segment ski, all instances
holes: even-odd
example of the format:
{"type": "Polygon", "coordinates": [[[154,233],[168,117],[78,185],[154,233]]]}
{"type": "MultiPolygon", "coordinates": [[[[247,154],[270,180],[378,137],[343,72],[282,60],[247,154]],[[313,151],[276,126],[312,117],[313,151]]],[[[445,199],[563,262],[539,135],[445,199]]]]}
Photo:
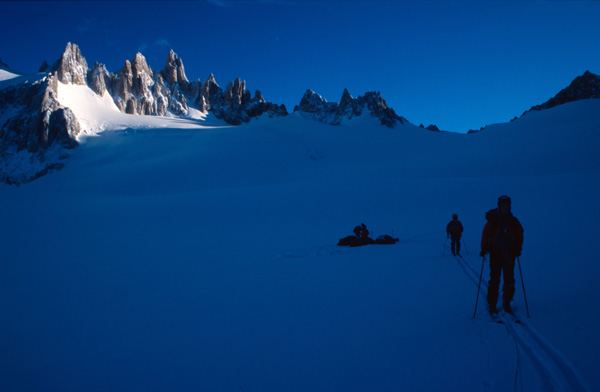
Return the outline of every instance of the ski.
{"type": "Polygon", "coordinates": [[[499,324],[503,324],[503,321],[500,316],[497,312],[489,312],[490,315],[493,321],[499,324]]]}
{"type": "Polygon", "coordinates": [[[521,320],[513,313],[505,311],[504,313],[504,317],[512,321],[517,324],[521,324],[521,320]]]}

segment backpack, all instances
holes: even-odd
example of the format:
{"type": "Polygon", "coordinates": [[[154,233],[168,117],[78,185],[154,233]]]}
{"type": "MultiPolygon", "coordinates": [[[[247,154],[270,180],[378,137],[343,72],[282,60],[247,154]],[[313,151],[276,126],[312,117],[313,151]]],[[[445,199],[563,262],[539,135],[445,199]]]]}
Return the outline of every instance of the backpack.
{"type": "Polygon", "coordinates": [[[495,239],[494,240],[494,246],[501,250],[509,250],[511,243],[511,234],[509,229],[506,223],[501,219],[499,228],[495,239]]]}

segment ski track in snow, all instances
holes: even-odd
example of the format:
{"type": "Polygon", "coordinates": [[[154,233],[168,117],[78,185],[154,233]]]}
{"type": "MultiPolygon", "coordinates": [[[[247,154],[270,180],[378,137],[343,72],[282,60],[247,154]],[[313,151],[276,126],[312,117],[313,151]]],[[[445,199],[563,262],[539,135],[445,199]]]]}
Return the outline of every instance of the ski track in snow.
{"type": "MultiPolygon", "coordinates": [[[[533,385],[537,385],[537,390],[542,391],[559,392],[563,391],[584,392],[591,391],[571,363],[527,322],[515,312],[515,317],[521,321],[518,325],[511,316],[500,314],[504,326],[515,344],[515,375],[513,387],[513,392],[522,392],[531,390],[524,386],[524,377],[530,379],[530,374],[523,374],[523,367],[524,361],[528,361],[531,366],[536,372],[535,379],[530,381],[533,385]]],[[[470,265],[465,258],[455,257],[459,265],[470,280],[477,286],[479,282],[480,271],[470,265]]],[[[479,301],[485,303],[488,283],[482,276],[481,288],[479,301]]]]}

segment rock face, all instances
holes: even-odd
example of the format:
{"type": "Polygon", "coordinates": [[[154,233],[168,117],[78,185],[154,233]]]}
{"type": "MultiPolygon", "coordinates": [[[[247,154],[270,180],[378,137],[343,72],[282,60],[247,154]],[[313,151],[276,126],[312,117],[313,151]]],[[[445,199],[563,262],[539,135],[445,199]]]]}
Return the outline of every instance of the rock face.
{"type": "Polygon", "coordinates": [[[0,107],[11,107],[17,114],[11,117],[3,124],[0,130],[0,139],[3,145],[14,145],[19,150],[25,150],[35,152],[48,148],[52,143],[58,143],[67,148],[72,148],[78,145],[75,139],[80,131],[79,123],[70,109],[62,107],[56,99],[57,83],[57,76],[53,75],[30,85],[26,84],[15,87],[10,87],[0,91],[0,107]]]}
{"type": "Polygon", "coordinates": [[[350,94],[347,89],[344,90],[339,104],[337,103],[328,102],[309,88],[305,93],[300,103],[294,110],[305,116],[318,121],[335,125],[340,125],[344,119],[350,119],[357,116],[361,116],[365,111],[371,116],[379,120],[382,125],[392,128],[399,124],[403,124],[409,122],[404,118],[397,115],[392,108],[389,108],[379,92],[368,92],[363,96],[354,99],[350,94]]]}
{"type": "Polygon", "coordinates": [[[303,96],[299,105],[295,107],[294,112],[298,112],[317,121],[326,123],[335,124],[335,117],[338,111],[340,105],[326,100],[321,96],[312,90],[308,89],[303,96]]]}
{"type": "MultiPolygon", "coordinates": [[[[76,139],[81,130],[79,122],[71,109],[61,106],[57,99],[58,82],[87,85],[88,67],[77,45],[68,44],[65,50],[48,75],[32,83],[25,83],[0,89],[0,115],[6,119],[0,126],[0,181],[11,184],[21,184],[32,180],[62,167],[61,160],[68,156],[68,151],[79,145],[76,139]]],[[[47,68],[47,64],[42,64],[41,70],[47,68]]]]}
{"type": "Polygon", "coordinates": [[[85,85],[87,81],[88,66],[86,61],[77,45],[70,43],[68,43],[65,50],[57,62],[51,67],[51,72],[56,73],[58,80],[65,84],[70,83],[80,85],[85,85]]]}
{"type": "MultiPolygon", "coordinates": [[[[109,74],[103,65],[94,68],[98,75],[92,73],[92,89],[96,86],[101,87],[103,79],[109,93],[112,97],[117,107],[124,113],[146,115],[165,115],[170,105],[169,99],[170,93],[165,87],[162,75],[158,73],[154,73],[148,65],[145,58],[141,53],[137,53],[132,62],[127,60],[123,68],[115,74],[109,74]]],[[[183,98],[183,104],[178,102],[173,105],[176,114],[181,114],[188,109],[183,98]]]]}
{"type": "Polygon", "coordinates": [[[187,91],[189,86],[189,82],[186,76],[182,60],[177,56],[173,50],[171,50],[167,57],[166,64],[162,74],[167,83],[171,85],[179,84],[182,91],[187,91]]]}
{"type": "Polygon", "coordinates": [[[432,124],[426,127],[422,124],[420,124],[419,127],[433,132],[442,132],[436,125],[432,124]]]}
{"type": "Polygon", "coordinates": [[[50,66],[46,61],[42,61],[44,62],[40,65],[38,72],[47,72],[49,70],[50,66]]]}
{"type": "Polygon", "coordinates": [[[0,181],[10,184],[19,184],[27,182],[53,171],[61,168],[63,164],[57,161],[57,157],[65,157],[68,151],[78,145],[76,138],[80,131],[80,126],[73,112],[68,108],[62,107],[56,99],[57,83],[57,75],[55,74],[31,84],[25,84],[0,90],[0,116],[4,112],[13,113],[4,124],[0,124],[0,160],[3,164],[0,168],[0,181]]]}
{"type": "MultiPolygon", "coordinates": [[[[257,90],[253,99],[246,87],[246,83],[239,78],[229,82],[225,90],[220,87],[211,73],[204,81],[189,82],[182,61],[172,49],[167,56],[165,68],[158,72],[152,70],[141,53],[137,53],[132,61],[127,60],[122,69],[115,73],[110,73],[103,64],[96,63],[87,73],[87,83],[92,90],[99,95],[110,94],[119,110],[129,114],[162,116],[170,112],[176,115],[185,115],[192,106],[203,112],[212,112],[216,117],[234,125],[238,125],[266,113],[270,116],[284,116],[288,114],[284,105],[276,105],[265,100],[262,94],[257,90]]],[[[70,43],[54,68],[59,76],[59,80],[64,83],[71,81],[79,84],[83,70],[88,68],[77,46],[70,43]]]]}
{"type": "Polygon", "coordinates": [[[98,95],[102,96],[106,93],[108,86],[111,86],[112,81],[111,76],[104,65],[96,62],[89,73],[89,85],[92,90],[98,95]]]}
{"type": "Polygon", "coordinates": [[[530,111],[535,111],[547,109],[570,102],[586,99],[595,98],[600,98],[600,77],[588,71],[586,71],[583,75],[576,77],[569,86],[562,90],[555,96],[543,104],[534,106],[524,114],[530,111]]]}

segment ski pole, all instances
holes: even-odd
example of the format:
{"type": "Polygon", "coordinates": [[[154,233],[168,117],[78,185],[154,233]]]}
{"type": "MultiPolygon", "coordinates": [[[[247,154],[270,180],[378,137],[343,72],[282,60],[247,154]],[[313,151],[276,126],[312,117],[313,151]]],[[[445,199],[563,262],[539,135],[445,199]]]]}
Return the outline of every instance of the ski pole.
{"type": "Polygon", "coordinates": [[[483,271],[484,268],[485,256],[483,256],[482,261],[482,265],[480,274],[478,287],[476,301],[475,307],[474,314],[473,318],[475,318],[477,309],[479,295],[480,293],[480,289],[483,271]]]}
{"type": "Polygon", "coordinates": [[[526,296],[524,283],[522,271],[520,263],[520,259],[521,258],[517,257],[518,264],[519,266],[519,270],[521,278],[523,291],[524,297],[527,313],[528,319],[530,316],[527,301],[526,296]]]}
{"type": "Polygon", "coordinates": [[[468,249],[466,245],[466,243],[464,239],[464,236],[462,236],[462,241],[465,248],[466,254],[469,254],[468,249]]]}
{"type": "Polygon", "coordinates": [[[445,256],[445,251],[447,247],[448,238],[447,236],[445,243],[444,242],[444,247],[442,256],[445,256]]]}

